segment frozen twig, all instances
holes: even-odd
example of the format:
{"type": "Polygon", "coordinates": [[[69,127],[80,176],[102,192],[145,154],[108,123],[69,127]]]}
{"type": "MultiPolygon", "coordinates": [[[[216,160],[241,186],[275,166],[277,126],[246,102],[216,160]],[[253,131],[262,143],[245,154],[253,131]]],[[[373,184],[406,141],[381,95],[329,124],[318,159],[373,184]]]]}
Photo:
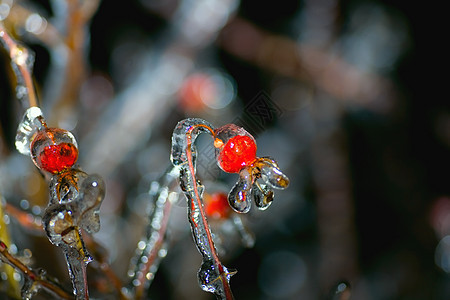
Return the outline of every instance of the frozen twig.
{"type": "Polygon", "coordinates": [[[29,213],[23,211],[19,209],[8,203],[6,203],[4,209],[7,214],[17,220],[19,224],[28,230],[38,233],[45,234],[45,233],[42,227],[42,219],[29,213]]]}
{"type": "Polygon", "coordinates": [[[42,288],[49,292],[60,299],[73,299],[73,297],[65,291],[57,284],[49,279],[45,276],[45,272],[36,272],[25,265],[19,260],[9,253],[8,249],[5,243],[0,240],[0,259],[4,262],[12,266],[17,270],[21,272],[26,278],[24,287],[22,290],[22,299],[30,299],[32,295],[38,292],[39,289],[42,288]]]}
{"type": "Polygon", "coordinates": [[[172,166],[158,181],[151,182],[149,193],[156,206],[149,217],[146,236],[138,242],[135,257],[134,257],[128,274],[132,274],[127,293],[135,299],[143,299],[145,291],[152,282],[161,260],[167,254],[167,244],[166,239],[169,220],[173,203],[178,197],[178,191],[175,191],[175,185],[177,181],[178,170],[172,166]]]}
{"type": "MultiPolygon", "coordinates": [[[[13,295],[18,296],[20,293],[19,283],[14,278],[14,271],[10,266],[6,266],[4,267],[0,266],[0,270],[5,272],[7,276],[7,281],[8,281],[10,293],[13,295]]],[[[5,211],[3,201],[1,201],[0,206],[0,240],[5,242],[6,244],[10,244],[11,240],[7,225],[5,221],[5,211]]],[[[1,194],[0,195],[0,200],[3,200],[1,194]]]]}
{"type": "Polygon", "coordinates": [[[204,188],[196,177],[195,162],[196,164],[196,151],[194,143],[199,134],[204,133],[215,135],[212,125],[205,121],[198,119],[188,119],[178,123],[174,131],[172,138],[172,163],[179,168],[180,180],[180,186],[188,200],[188,211],[189,219],[194,240],[197,247],[203,258],[202,265],[198,272],[198,276],[199,284],[203,290],[208,291],[215,294],[218,299],[233,299],[232,293],[229,283],[229,279],[235,272],[227,269],[220,261],[216,250],[203,206],[203,200],[202,200],[204,188]]]}
{"type": "Polygon", "coordinates": [[[18,98],[26,98],[30,107],[38,106],[37,99],[33,84],[32,76],[32,72],[34,61],[34,54],[25,46],[20,44],[10,36],[4,27],[3,23],[0,20],[0,40],[5,48],[8,52],[11,59],[11,64],[16,75],[17,81],[16,94],[18,98]]]}
{"type": "Polygon", "coordinates": [[[245,20],[237,17],[230,21],[221,33],[218,43],[223,49],[236,56],[260,67],[274,72],[278,74],[305,82],[326,92],[346,104],[356,104],[379,112],[386,113],[392,109],[396,95],[393,83],[388,79],[373,73],[369,73],[359,70],[354,66],[346,62],[335,54],[318,47],[296,42],[288,38],[268,33],[245,20]]]}

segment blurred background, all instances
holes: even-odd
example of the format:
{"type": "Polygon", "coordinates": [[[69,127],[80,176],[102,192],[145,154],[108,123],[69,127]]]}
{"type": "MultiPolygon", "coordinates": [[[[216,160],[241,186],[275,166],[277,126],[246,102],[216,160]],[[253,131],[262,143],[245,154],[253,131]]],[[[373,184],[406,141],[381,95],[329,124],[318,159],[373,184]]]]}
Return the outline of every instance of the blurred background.
{"type": "MultiPolygon", "coordinates": [[[[0,1],[0,19],[11,34],[35,52],[34,76],[41,107],[50,126],[71,130],[79,141],[79,164],[86,172],[99,174],[106,180],[107,192],[101,211],[102,230],[93,237],[107,249],[110,263],[123,282],[127,283],[127,269],[138,240],[145,230],[147,212],[152,209],[148,194],[150,182],[158,178],[169,165],[171,134],[177,122],[187,117],[203,118],[218,127],[231,122],[245,127],[258,141],[258,156],[272,156],[292,182],[288,190],[276,191],[274,203],[265,211],[252,210],[239,218],[257,240],[253,248],[245,248],[230,220],[211,221],[212,230],[217,233],[224,265],[239,271],[230,281],[236,299],[450,299],[450,191],[447,174],[450,164],[450,107],[434,86],[430,88],[427,83],[435,79],[428,66],[442,64],[435,52],[437,42],[428,36],[430,31],[438,28],[417,5],[401,1],[375,1],[303,0],[255,1],[249,0],[13,1],[0,1]]],[[[2,48],[0,56],[0,194],[4,202],[39,217],[48,200],[48,188],[29,158],[20,155],[14,148],[15,133],[24,111],[8,55],[2,48]]],[[[149,299],[213,299],[197,286],[196,273],[201,260],[190,235],[184,198],[179,200],[173,209],[169,227],[168,252],[148,292],[149,299]]],[[[12,218],[5,217],[17,256],[26,256],[31,267],[41,267],[70,287],[62,255],[41,235],[24,228],[12,218]]],[[[216,165],[210,138],[199,139],[198,173],[207,190],[227,193],[237,179],[237,174],[224,174],[216,165]]],[[[113,295],[98,294],[91,287],[91,294],[100,299],[115,299],[113,295]]]]}

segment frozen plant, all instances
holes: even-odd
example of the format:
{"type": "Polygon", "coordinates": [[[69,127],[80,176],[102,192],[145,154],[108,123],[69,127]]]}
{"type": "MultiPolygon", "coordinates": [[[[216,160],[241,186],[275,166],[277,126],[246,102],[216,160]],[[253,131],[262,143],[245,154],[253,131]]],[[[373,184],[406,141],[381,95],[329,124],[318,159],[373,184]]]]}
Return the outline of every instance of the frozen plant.
{"type": "Polygon", "coordinates": [[[99,209],[104,197],[105,190],[102,178],[97,175],[89,175],[74,167],[78,157],[77,143],[73,135],[68,131],[61,129],[48,127],[38,107],[31,107],[26,111],[22,121],[19,126],[16,138],[16,149],[24,155],[30,155],[34,163],[45,176],[50,184],[50,200],[43,216],[43,222],[46,233],[51,242],[62,249],[66,257],[69,273],[73,286],[73,292],[77,299],[89,299],[86,270],[86,266],[92,259],[85,247],[81,232],[82,228],[89,233],[98,232],[100,228],[99,209]]]}
{"type": "Polygon", "coordinates": [[[220,262],[208,223],[206,213],[204,209],[203,198],[205,188],[196,177],[196,164],[197,154],[195,144],[196,138],[202,133],[209,133],[214,139],[214,144],[217,162],[221,169],[229,173],[240,173],[240,178],[228,196],[228,202],[233,209],[240,213],[245,213],[250,210],[252,198],[259,209],[266,209],[273,200],[273,192],[271,188],[283,189],[288,186],[289,180],[280,170],[274,160],[269,158],[257,158],[256,153],[257,148],[254,138],[244,129],[233,124],[229,124],[216,129],[207,121],[196,118],[191,118],[180,121],[173,130],[171,160],[174,166],[178,167],[180,186],[188,200],[188,215],[195,244],[202,257],[202,263],[198,273],[198,280],[200,287],[204,290],[215,294],[218,299],[234,299],[229,283],[230,277],[237,272],[228,269],[220,262]]]}

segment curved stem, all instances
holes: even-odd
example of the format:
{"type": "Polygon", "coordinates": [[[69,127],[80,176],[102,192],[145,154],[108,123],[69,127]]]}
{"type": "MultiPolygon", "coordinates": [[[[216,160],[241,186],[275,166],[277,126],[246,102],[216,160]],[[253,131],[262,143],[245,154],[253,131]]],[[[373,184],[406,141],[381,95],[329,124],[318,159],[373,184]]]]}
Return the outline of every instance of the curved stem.
{"type": "MultiPolygon", "coordinates": [[[[192,143],[193,143],[191,134],[193,130],[199,127],[203,127],[210,131],[214,138],[215,135],[214,130],[206,125],[200,124],[190,128],[190,129],[187,133],[187,144],[186,155],[187,155],[189,171],[192,177],[192,180],[195,198],[191,200],[190,207],[191,205],[191,212],[189,217],[191,224],[197,227],[200,226],[204,226],[204,230],[206,234],[208,243],[214,263],[219,271],[220,279],[223,285],[225,295],[225,299],[234,299],[229,284],[227,277],[228,274],[225,272],[223,266],[218,257],[213,240],[208,224],[205,212],[203,209],[203,203],[200,195],[198,189],[197,180],[195,176],[195,171],[192,154],[192,143]],[[197,206],[199,210],[202,224],[198,224],[195,217],[191,214],[195,212],[195,206],[197,206]]],[[[206,255],[198,245],[197,246],[204,257],[206,255]]]]}

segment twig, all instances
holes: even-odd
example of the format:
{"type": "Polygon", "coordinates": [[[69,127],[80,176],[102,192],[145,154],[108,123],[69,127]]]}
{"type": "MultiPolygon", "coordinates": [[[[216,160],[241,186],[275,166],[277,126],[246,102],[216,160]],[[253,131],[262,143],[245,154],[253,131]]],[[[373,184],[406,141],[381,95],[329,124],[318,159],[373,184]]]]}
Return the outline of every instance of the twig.
{"type": "Polygon", "coordinates": [[[218,299],[234,299],[228,280],[230,276],[235,272],[229,272],[221,263],[218,256],[206,217],[202,200],[203,188],[195,175],[195,156],[193,154],[194,143],[197,136],[203,132],[209,132],[214,138],[215,132],[211,125],[204,121],[199,119],[188,119],[178,123],[174,131],[172,138],[172,161],[174,165],[180,167],[180,186],[185,194],[189,202],[188,209],[189,219],[194,240],[197,247],[203,258],[203,262],[198,275],[200,281],[203,289],[214,293],[218,299]]]}
{"type": "Polygon", "coordinates": [[[42,225],[42,221],[40,217],[36,217],[33,215],[29,213],[27,213],[19,209],[8,203],[6,203],[4,208],[6,213],[10,216],[16,219],[20,224],[22,226],[27,229],[32,231],[41,233],[45,235],[44,229],[43,229],[42,225]]]}
{"type": "Polygon", "coordinates": [[[0,259],[4,262],[10,265],[20,272],[35,284],[36,284],[43,288],[47,291],[57,296],[61,299],[73,299],[72,295],[71,295],[66,292],[60,287],[55,283],[51,282],[49,279],[43,278],[43,276],[36,273],[36,272],[25,265],[19,260],[9,253],[8,249],[5,243],[0,240],[0,259]]]}
{"type": "MultiPolygon", "coordinates": [[[[20,290],[19,286],[18,281],[14,280],[14,270],[9,266],[5,266],[5,268],[0,268],[2,270],[6,273],[8,282],[10,287],[10,292],[17,297],[20,295],[20,290]]],[[[7,225],[4,220],[4,212],[3,203],[0,203],[0,240],[2,240],[9,244],[11,243],[10,234],[9,234],[7,225]]],[[[1,199],[1,193],[0,195],[0,201],[1,199]]]]}
{"type": "Polygon", "coordinates": [[[38,106],[37,98],[35,92],[32,79],[32,71],[34,59],[34,56],[30,50],[25,46],[21,45],[17,42],[9,35],[4,27],[2,22],[0,22],[0,40],[3,44],[5,48],[9,53],[11,59],[11,63],[16,74],[18,82],[18,88],[21,80],[23,84],[24,84],[29,104],[30,107],[34,106],[38,106]]]}
{"type": "Polygon", "coordinates": [[[295,42],[287,38],[265,32],[249,22],[241,18],[234,18],[222,31],[218,43],[224,50],[235,56],[280,75],[296,79],[309,84],[323,90],[344,103],[357,104],[373,110],[384,113],[389,112],[394,104],[395,94],[393,83],[389,80],[373,73],[366,73],[347,63],[337,56],[321,48],[295,42]]]}

